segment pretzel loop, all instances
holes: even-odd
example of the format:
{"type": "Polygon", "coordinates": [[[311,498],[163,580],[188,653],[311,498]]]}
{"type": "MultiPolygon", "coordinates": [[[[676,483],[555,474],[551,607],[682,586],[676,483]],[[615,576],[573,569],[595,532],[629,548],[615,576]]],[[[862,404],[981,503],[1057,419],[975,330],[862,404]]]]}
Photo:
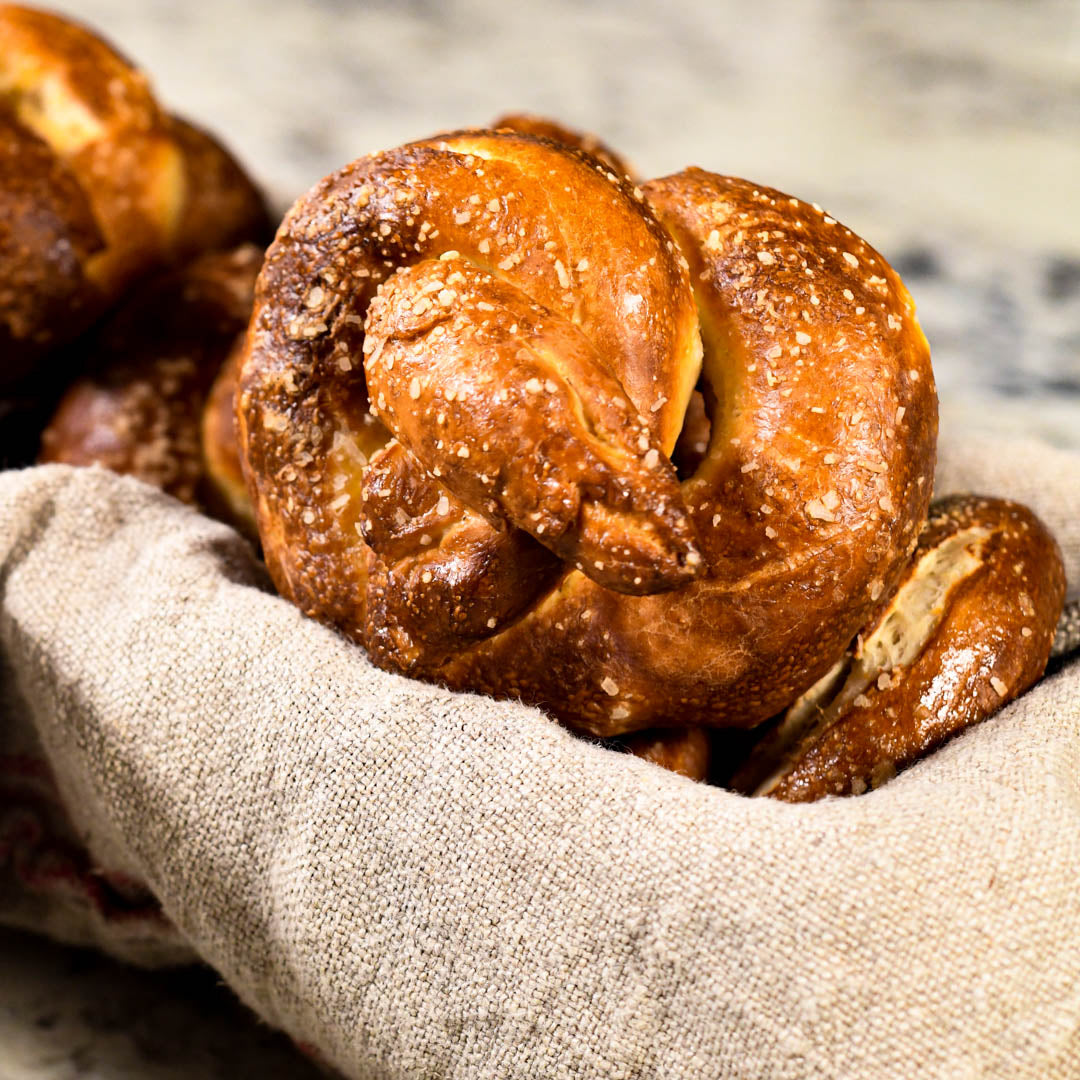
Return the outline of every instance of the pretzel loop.
{"type": "Polygon", "coordinates": [[[538,702],[576,726],[604,736],[659,725],[752,725],[791,700],[826,671],[897,579],[926,515],[934,460],[936,405],[929,355],[906,290],[882,258],[823,212],[774,191],[693,169],[634,189],[599,162],[541,139],[504,132],[456,134],[362,160],[325,180],[292,210],[269,254],[261,280],[239,397],[242,440],[268,564],[281,592],[365,645],[377,663],[456,686],[538,702]]]}

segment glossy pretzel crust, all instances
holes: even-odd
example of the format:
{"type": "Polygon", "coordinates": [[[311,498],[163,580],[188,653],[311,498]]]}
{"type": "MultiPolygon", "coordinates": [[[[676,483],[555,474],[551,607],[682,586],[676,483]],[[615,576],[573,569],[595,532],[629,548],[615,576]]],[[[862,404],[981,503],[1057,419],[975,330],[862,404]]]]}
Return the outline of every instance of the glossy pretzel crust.
{"type": "MultiPolygon", "coordinates": [[[[869,683],[834,712],[830,722],[810,727],[806,734],[785,745],[781,728],[767,734],[732,780],[732,787],[747,794],[766,794],[785,801],[812,801],[828,795],[858,794],[878,786],[964,728],[986,719],[1033,684],[1045,669],[1065,595],[1065,574],[1058,545],[1042,523],[1025,506],[1006,500],[976,496],[955,496],[936,501],[901,585],[910,585],[951,541],[962,544],[956,554],[969,565],[938,601],[925,639],[908,663],[872,670],[869,683]]],[[[874,633],[911,620],[911,612],[900,611],[910,590],[902,589],[869,621],[844,662],[857,660],[874,633]]],[[[828,708],[833,690],[823,693],[820,706],[828,708]]]]}
{"type": "Polygon", "coordinates": [[[269,228],[262,198],[237,164],[212,137],[162,110],[153,97],[146,77],[99,37],[77,24],[53,14],[13,5],[0,5],[0,203],[0,388],[25,376],[45,352],[76,337],[140,275],[206,250],[225,249],[246,240],[264,240],[269,228]]]}
{"type": "Polygon", "coordinates": [[[929,354],[906,289],[880,255],[819,209],[770,189],[694,169],[635,189],[601,163],[542,139],[509,133],[464,132],[361,160],[325,180],[292,209],[270,251],[260,282],[239,398],[241,441],[268,565],[282,593],[366,646],[377,663],[444,684],[538,703],[571,725],[602,736],[661,726],[751,726],[777,711],[824,673],[896,583],[926,515],[933,473],[937,412],[929,354]],[[696,386],[709,409],[707,449],[675,485],[670,464],[696,386]],[[583,445],[569,451],[563,467],[544,472],[563,436],[587,430],[599,440],[593,473],[583,445]],[[611,568],[621,558],[631,565],[645,538],[656,541],[655,577],[611,568]],[[509,542],[528,554],[525,577],[500,559],[509,542]],[[667,491],[646,508],[648,485],[633,476],[666,477],[667,491]],[[453,582],[465,583],[459,613],[433,601],[440,589],[453,604],[453,582]]]}

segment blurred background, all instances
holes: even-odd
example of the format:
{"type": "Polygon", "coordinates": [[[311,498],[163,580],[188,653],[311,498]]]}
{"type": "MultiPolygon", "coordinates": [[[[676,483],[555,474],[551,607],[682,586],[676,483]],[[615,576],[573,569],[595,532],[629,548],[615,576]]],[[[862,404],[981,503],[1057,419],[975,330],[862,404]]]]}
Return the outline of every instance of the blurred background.
{"type": "MultiPolygon", "coordinates": [[[[362,154],[446,129],[484,124],[508,110],[531,110],[598,133],[650,177],[696,165],[751,178],[819,203],[881,250],[905,276],[931,343],[942,402],[942,429],[1027,433],[1080,449],[1080,3],[1075,0],[631,0],[546,0],[545,4],[472,0],[60,0],[49,5],[91,24],[147,70],[165,104],[224,138],[282,208],[325,173],[362,154]]],[[[315,1073],[285,1042],[257,1029],[205,973],[157,976],[126,972],[103,960],[3,931],[0,941],[0,1080],[68,1076],[168,1078],[243,1075],[304,1077],[315,1073]]]]}
{"type": "Polygon", "coordinates": [[[945,420],[1003,432],[1036,429],[1055,442],[1080,445],[1080,5],[1067,0],[552,0],[542,4],[473,0],[146,0],[62,0],[54,5],[100,28],[150,73],[164,102],[222,135],[282,207],[327,172],[362,154],[450,128],[484,124],[512,108],[544,113],[601,135],[649,177],[696,165],[761,181],[819,203],[893,260],[910,284],[933,349],[945,420]]]}

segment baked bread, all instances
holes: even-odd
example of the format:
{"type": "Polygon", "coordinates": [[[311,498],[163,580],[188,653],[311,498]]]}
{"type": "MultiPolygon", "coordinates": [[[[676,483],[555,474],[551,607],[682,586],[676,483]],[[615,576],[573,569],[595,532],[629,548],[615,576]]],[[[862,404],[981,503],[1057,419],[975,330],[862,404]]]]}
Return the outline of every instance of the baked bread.
{"type": "MultiPolygon", "coordinates": [[[[139,286],[85,343],[88,372],[66,391],[42,436],[39,461],[83,465],[95,464],[141,479],[189,503],[209,506],[233,521],[234,494],[229,486],[227,456],[237,454],[232,427],[211,430],[208,441],[214,467],[208,472],[204,452],[203,414],[214,380],[246,329],[262,252],[252,244],[230,252],[203,255],[181,269],[170,271],[139,286]],[[218,477],[224,476],[225,491],[218,491],[218,477]]],[[[236,516],[243,522],[242,506],[236,516]]]]}
{"type": "Polygon", "coordinates": [[[77,337],[140,276],[203,251],[228,248],[247,240],[268,240],[268,218],[262,198],[236,162],[213,138],[163,110],[153,97],[146,77],[93,32],[60,16],[15,5],[0,5],[0,210],[0,390],[25,377],[41,354],[77,337]]]}
{"type": "Polygon", "coordinates": [[[690,727],[637,732],[620,738],[615,743],[636,756],[693,780],[701,782],[708,780],[712,758],[711,734],[708,729],[701,727],[690,727]]]}
{"type": "Polygon", "coordinates": [[[202,463],[204,473],[199,499],[211,515],[232,524],[249,539],[258,540],[257,528],[241,465],[237,430],[236,403],[240,365],[244,349],[244,335],[241,331],[236,336],[228,355],[215,377],[202,413],[201,428],[202,463]]]}
{"type": "Polygon", "coordinates": [[[509,113],[499,116],[490,126],[497,131],[508,131],[545,138],[564,146],[581,151],[603,164],[618,176],[636,182],[637,176],[624,158],[595,135],[570,128],[548,118],[526,113],[509,113]]]}
{"type": "Polygon", "coordinates": [[[811,801],[829,794],[859,794],[882,783],[962,729],[987,718],[1034,683],[1044,672],[1065,598],[1065,577],[1060,551],[1045,527],[1027,508],[1010,501],[976,496],[956,496],[936,501],[899,587],[831,670],[794,703],[762,739],[730,782],[734,790],[791,801],[811,801]]]}
{"type": "Polygon", "coordinates": [[[772,189],[694,169],[636,189],[595,159],[541,138],[484,131],[453,134],[361,160],[329,177],[293,207],[266,258],[243,366],[239,407],[242,452],[268,566],[281,593],[363,644],[380,665],[445,684],[538,703],[574,727],[603,736],[663,726],[753,726],[783,708],[827,671],[897,582],[924,521],[932,481],[937,413],[928,349],[906,289],[881,256],[821,210],[772,189]],[[709,433],[698,464],[680,463],[675,452],[695,389],[701,393],[709,433]]]}

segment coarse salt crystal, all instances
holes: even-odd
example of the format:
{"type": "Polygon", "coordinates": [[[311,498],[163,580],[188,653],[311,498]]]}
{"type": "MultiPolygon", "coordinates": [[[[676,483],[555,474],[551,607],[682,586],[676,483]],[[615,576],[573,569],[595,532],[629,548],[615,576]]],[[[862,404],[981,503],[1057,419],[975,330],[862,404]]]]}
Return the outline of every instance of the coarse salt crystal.
{"type": "Polygon", "coordinates": [[[817,520],[821,520],[829,522],[833,522],[837,519],[828,509],[821,500],[816,498],[807,501],[804,505],[805,511],[810,518],[817,520]]]}

